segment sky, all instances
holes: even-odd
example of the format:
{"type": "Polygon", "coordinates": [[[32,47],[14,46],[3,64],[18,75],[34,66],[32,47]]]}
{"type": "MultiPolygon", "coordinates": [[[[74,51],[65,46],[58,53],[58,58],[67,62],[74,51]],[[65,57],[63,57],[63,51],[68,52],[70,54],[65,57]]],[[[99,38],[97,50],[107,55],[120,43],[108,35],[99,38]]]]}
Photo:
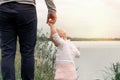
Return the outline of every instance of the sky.
{"type": "MultiPolygon", "coordinates": [[[[120,38],[120,0],[54,0],[55,4],[57,8],[57,21],[55,25],[56,27],[60,27],[64,29],[65,29],[66,32],[68,36],[74,37],[91,38],[102,38],[100,37],[107,38],[120,38]]],[[[38,26],[39,30],[41,27],[43,30],[43,32],[50,32],[48,25],[46,24],[47,8],[45,3],[44,0],[37,0],[37,6],[38,22],[38,26]]]]}

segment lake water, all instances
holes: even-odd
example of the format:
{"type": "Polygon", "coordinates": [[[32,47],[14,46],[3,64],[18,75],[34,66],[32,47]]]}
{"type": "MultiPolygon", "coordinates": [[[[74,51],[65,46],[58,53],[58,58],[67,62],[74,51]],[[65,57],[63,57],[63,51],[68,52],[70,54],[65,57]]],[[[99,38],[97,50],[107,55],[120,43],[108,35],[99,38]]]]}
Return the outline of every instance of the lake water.
{"type": "Polygon", "coordinates": [[[104,80],[104,77],[107,77],[105,76],[104,75],[103,69],[104,70],[105,70],[107,66],[108,70],[108,72],[110,67],[113,63],[120,62],[120,41],[83,41],[79,42],[75,41],[77,42],[73,42],[80,50],[81,54],[80,58],[75,60],[76,64],[76,67],[80,69],[78,69],[78,73],[79,79],[77,80],[104,80]]]}

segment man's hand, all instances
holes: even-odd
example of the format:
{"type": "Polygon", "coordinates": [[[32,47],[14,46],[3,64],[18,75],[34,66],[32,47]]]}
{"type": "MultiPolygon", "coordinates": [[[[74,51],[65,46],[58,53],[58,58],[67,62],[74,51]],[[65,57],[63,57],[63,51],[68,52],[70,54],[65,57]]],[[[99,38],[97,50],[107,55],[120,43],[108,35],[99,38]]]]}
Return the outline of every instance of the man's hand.
{"type": "Polygon", "coordinates": [[[57,17],[56,13],[51,13],[47,15],[47,22],[45,23],[55,24],[55,23],[57,19],[57,17]]]}

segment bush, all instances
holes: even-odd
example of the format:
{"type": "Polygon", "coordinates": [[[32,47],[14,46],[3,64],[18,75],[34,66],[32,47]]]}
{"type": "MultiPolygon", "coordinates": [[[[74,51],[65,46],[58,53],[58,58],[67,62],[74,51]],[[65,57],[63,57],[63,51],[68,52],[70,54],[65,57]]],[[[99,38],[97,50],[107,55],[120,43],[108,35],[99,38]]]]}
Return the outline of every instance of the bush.
{"type": "Polygon", "coordinates": [[[37,40],[35,52],[35,80],[54,80],[54,71],[55,73],[54,65],[55,61],[54,63],[55,58],[55,54],[56,50],[54,46],[48,38],[47,38],[45,34],[42,34],[39,30],[38,35],[37,39],[38,38],[37,40]]]}
{"type": "Polygon", "coordinates": [[[118,61],[117,63],[113,63],[111,67],[107,69],[106,67],[106,70],[104,71],[105,73],[105,75],[104,80],[120,80],[120,63],[118,61]]]}

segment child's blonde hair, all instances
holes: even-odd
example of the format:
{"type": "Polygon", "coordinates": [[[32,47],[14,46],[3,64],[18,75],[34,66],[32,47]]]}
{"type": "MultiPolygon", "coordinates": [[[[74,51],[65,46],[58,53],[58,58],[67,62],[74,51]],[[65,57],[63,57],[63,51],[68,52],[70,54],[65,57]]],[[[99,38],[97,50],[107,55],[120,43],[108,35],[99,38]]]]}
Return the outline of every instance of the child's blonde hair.
{"type": "Polygon", "coordinates": [[[65,30],[64,30],[61,28],[56,28],[57,31],[59,36],[64,39],[67,39],[67,36],[65,30]]]}

